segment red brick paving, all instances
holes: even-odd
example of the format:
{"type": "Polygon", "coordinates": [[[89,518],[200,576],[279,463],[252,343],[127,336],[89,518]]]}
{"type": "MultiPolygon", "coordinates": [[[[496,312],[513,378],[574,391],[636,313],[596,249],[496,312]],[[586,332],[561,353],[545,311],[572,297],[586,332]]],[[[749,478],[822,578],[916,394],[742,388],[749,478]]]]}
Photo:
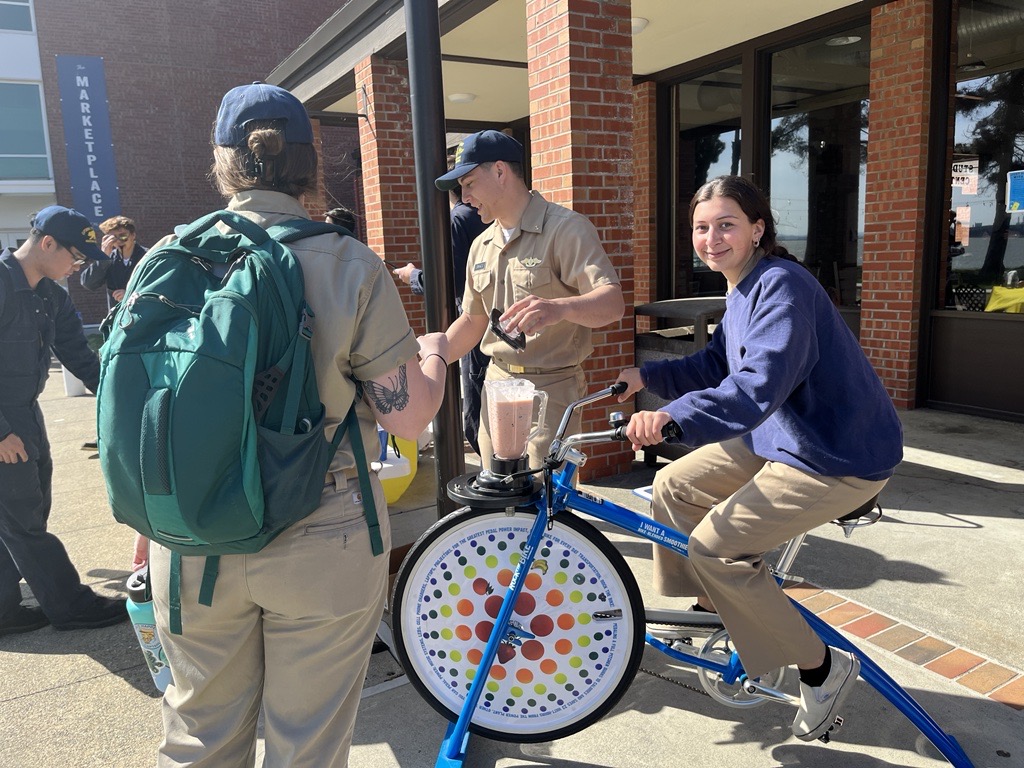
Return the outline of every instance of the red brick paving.
{"type": "Polygon", "coordinates": [[[990,698],[1001,702],[1019,710],[1024,710],[1024,677],[1019,676],[1009,684],[997,689],[990,694],[990,698]]]}
{"type": "Polygon", "coordinates": [[[995,663],[987,662],[958,679],[959,683],[979,693],[987,694],[1015,677],[1014,672],[995,663]]]}
{"type": "Polygon", "coordinates": [[[994,700],[1019,710],[1024,710],[1024,674],[989,661],[978,655],[903,624],[897,620],[876,612],[808,583],[785,589],[788,595],[832,625],[861,638],[869,639],[872,643],[994,700]]]}
{"type": "Polygon", "coordinates": [[[956,678],[984,662],[983,658],[962,649],[956,649],[926,664],[927,668],[951,679],[956,678]]]}

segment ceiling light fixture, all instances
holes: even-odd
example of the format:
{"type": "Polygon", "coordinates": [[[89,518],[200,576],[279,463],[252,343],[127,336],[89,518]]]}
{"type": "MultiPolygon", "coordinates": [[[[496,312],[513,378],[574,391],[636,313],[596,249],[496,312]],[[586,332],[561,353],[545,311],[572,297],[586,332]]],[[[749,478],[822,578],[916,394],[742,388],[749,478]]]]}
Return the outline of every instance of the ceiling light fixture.
{"type": "Polygon", "coordinates": [[[974,58],[973,51],[974,8],[974,2],[971,0],[970,7],[968,42],[968,49],[965,59],[965,63],[957,67],[958,72],[975,72],[985,69],[987,65],[983,60],[974,58]]]}
{"type": "Polygon", "coordinates": [[[460,104],[468,104],[473,102],[477,99],[477,94],[465,92],[467,93],[450,93],[447,97],[450,102],[460,104]]]}
{"type": "Polygon", "coordinates": [[[846,35],[842,36],[837,36],[826,40],[825,44],[826,46],[835,47],[850,45],[861,41],[861,36],[855,35],[846,35]]]}
{"type": "Polygon", "coordinates": [[[649,24],[649,19],[642,17],[631,17],[631,28],[634,35],[641,33],[649,24]]]}

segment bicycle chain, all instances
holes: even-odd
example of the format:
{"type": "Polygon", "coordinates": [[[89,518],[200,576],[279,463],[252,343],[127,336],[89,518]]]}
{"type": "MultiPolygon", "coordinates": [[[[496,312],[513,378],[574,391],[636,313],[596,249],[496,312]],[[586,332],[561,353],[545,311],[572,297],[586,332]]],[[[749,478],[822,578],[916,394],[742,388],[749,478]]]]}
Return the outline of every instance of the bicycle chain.
{"type": "MultiPolygon", "coordinates": [[[[710,698],[710,694],[705,689],[693,686],[682,681],[647,668],[643,666],[639,666],[639,671],[696,693],[710,698]]],[[[657,626],[668,626],[678,629],[708,630],[708,627],[697,625],[689,625],[684,622],[680,623],[672,622],[659,622],[657,626]]],[[[717,631],[722,627],[714,629],[717,631]]]]}
{"type": "Polygon", "coordinates": [[[710,697],[710,694],[705,690],[683,682],[679,680],[641,666],[640,665],[639,670],[653,677],[663,680],[704,696],[710,697]]]}

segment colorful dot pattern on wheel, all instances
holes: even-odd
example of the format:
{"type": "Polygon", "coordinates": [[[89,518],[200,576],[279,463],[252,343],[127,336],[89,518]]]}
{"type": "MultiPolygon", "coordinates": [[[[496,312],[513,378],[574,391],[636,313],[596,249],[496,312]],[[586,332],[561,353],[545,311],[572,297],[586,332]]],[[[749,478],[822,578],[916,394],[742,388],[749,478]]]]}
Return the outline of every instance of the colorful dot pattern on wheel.
{"type": "MultiPolygon", "coordinates": [[[[514,722],[542,718],[547,728],[571,711],[573,705],[610,675],[618,675],[627,654],[622,644],[621,618],[616,618],[616,609],[624,603],[617,581],[604,579],[580,547],[593,548],[570,529],[556,527],[544,536],[515,604],[511,620],[525,635],[500,644],[473,721],[497,723],[503,728],[516,727],[514,722]]],[[[532,519],[503,518],[501,524],[490,520],[454,531],[433,550],[440,555],[423,565],[417,603],[419,611],[409,653],[450,695],[456,711],[468,694],[506,592],[521,557],[532,519]]]]}

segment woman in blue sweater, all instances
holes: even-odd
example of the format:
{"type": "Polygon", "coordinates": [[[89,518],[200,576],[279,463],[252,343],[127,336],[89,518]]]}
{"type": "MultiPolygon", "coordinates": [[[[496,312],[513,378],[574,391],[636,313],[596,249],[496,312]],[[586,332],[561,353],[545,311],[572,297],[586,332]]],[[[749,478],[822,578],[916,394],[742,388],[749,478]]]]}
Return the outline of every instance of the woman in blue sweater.
{"type": "Polygon", "coordinates": [[[672,420],[682,429],[681,442],[696,449],[659,472],[655,478],[652,515],[690,535],[688,559],[655,547],[655,587],[664,595],[698,597],[694,610],[716,610],[726,627],[750,677],[795,663],[800,671],[801,704],[791,729],[798,738],[811,741],[827,731],[859,671],[857,658],[822,643],[777,585],[762,555],[793,537],[854,510],[878,495],[902,457],[902,429],[892,402],[852,333],[814,277],[776,243],[776,230],[768,200],[752,183],[738,176],[723,176],[706,183],[694,196],[689,210],[694,248],[704,264],[727,277],[727,312],[707,347],[681,360],[650,363],[623,371],[618,379],[630,385],[621,401],[644,387],[672,402],[660,410],[635,413],[627,430],[635,449],[661,442],[661,429],[672,420]]]}

